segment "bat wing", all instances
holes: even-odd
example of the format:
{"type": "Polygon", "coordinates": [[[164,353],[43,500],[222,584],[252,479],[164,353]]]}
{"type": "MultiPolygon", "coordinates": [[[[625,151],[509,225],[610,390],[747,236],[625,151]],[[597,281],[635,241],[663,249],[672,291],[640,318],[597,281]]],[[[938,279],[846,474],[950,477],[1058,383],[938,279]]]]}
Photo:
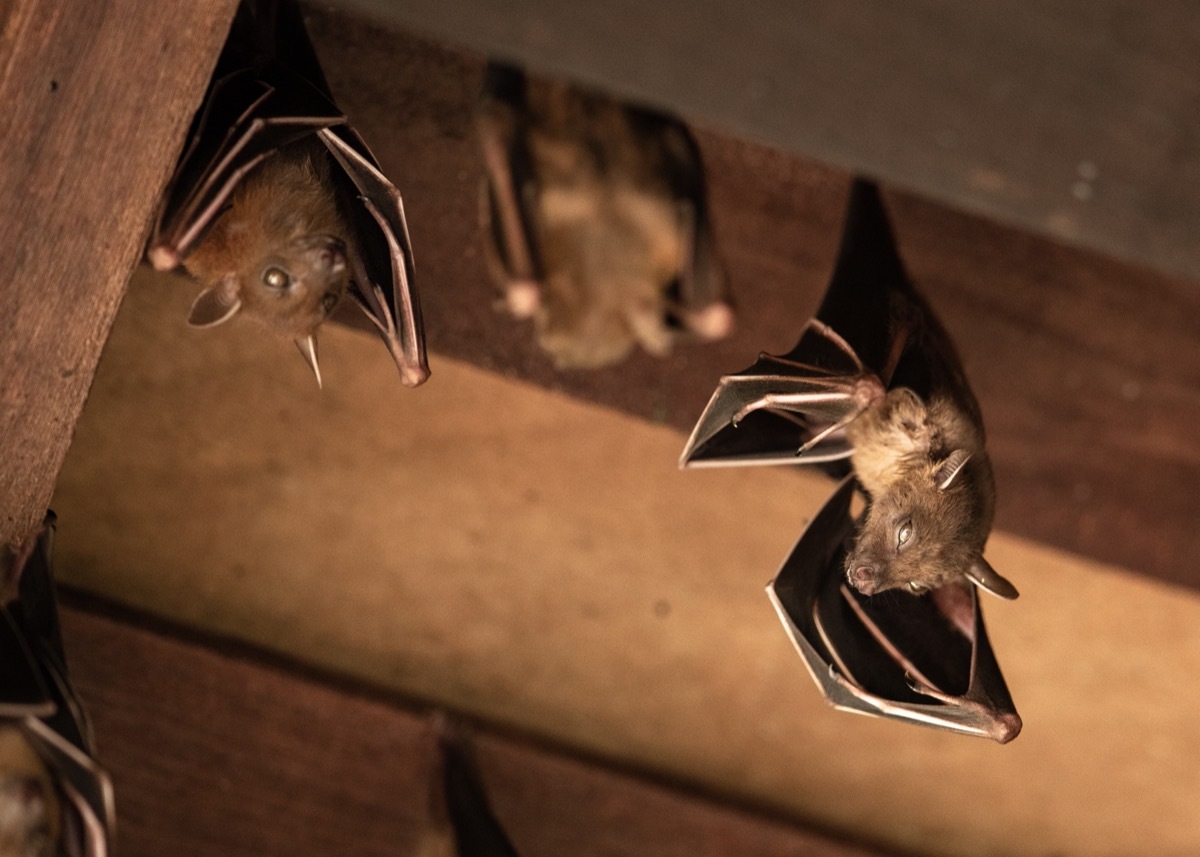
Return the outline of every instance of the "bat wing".
{"type": "Polygon", "coordinates": [[[171,270],[183,262],[221,212],[238,183],[265,159],[285,146],[330,126],[345,124],[345,117],[322,91],[302,77],[273,62],[264,66],[240,69],[213,82],[196,122],[192,138],[170,183],[151,238],[147,257],[157,270],[171,270]]]}
{"type": "Polygon", "coordinates": [[[1019,734],[1021,722],[988,641],[975,588],[951,584],[924,596],[872,601],[849,588],[843,581],[844,546],[855,530],[849,507],[855,490],[853,477],[847,477],[810,523],[767,591],[787,632],[818,687],[835,708],[926,725],[945,730],[990,738],[1004,744],[1019,734]]]}
{"type": "Polygon", "coordinates": [[[411,244],[401,196],[394,184],[379,170],[378,163],[358,134],[348,126],[321,128],[317,133],[341,169],[339,174],[351,185],[342,193],[356,197],[371,223],[361,224],[362,214],[355,216],[355,229],[358,239],[354,296],[359,306],[376,327],[394,360],[406,386],[416,386],[424,382],[430,374],[426,359],[422,319],[415,286],[411,244]]]}
{"type": "Polygon", "coordinates": [[[816,318],[809,322],[796,348],[784,357],[762,354],[752,367],[722,378],[686,444],[680,460],[681,467],[822,463],[848,458],[850,451],[841,430],[876,398],[884,393],[881,381],[861,364],[853,350],[837,333],[816,318]]]}
{"type": "Polygon", "coordinates": [[[62,647],[51,564],[55,518],[51,512],[32,548],[13,556],[7,576],[16,579],[17,597],[0,606],[0,672],[6,680],[14,663],[18,684],[1,683],[0,716],[15,720],[27,740],[50,770],[70,809],[63,834],[75,840],[66,853],[103,857],[110,853],[115,820],[113,795],[110,778],[91,756],[93,742],[89,722],[68,678],[62,647]]]}

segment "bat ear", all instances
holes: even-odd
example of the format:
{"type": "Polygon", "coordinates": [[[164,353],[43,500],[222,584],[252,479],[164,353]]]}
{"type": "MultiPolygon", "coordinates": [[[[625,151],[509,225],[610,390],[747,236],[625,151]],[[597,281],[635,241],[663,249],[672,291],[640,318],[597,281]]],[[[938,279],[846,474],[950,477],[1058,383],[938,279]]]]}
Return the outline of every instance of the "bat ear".
{"type": "Polygon", "coordinates": [[[195,300],[189,312],[188,319],[189,325],[199,328],[215,327],[231,318],[240,310],[241,301],[238,295],[236,280],[226,276],[221,283],[202,292],[195,300]]]}
{"type": "Polygon", "coordinates": [[[301,354],[314,373],[319,389],[323,388],[322,380],[318,362],[316,338],[311,334],[305,337],[297,337],[294,341],[301,354]]]}
{"type": "Polygon", "coordinates": [[[971,453],[964,449],[956,449],[951,452],[939,465],[934,474],[934,480],[940,490],[947,490],[959,475],[971,457],[971,453]]]}
{"type": "Polygon", "coordinates": [[[996,572],[981,555],[976,557],[966,572],[966,577],[978,586],[994,595],[1009,600],[1017,599],[1019,593],[1013,584],[996,572]]]}

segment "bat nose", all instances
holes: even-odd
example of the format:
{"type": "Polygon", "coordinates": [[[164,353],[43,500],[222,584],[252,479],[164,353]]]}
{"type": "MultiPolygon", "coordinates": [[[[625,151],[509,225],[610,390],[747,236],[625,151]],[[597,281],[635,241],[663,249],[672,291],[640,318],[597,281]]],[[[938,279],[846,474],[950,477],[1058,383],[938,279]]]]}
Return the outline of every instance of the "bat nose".
{"type": "Polygon", "coordinates": [[[875,569],[869,566],[859,565],[848,570],[847,575],[849,583],[860,592],[864,594],[869,595],[873,593],[877,587],[877,578],[875,569]]]}

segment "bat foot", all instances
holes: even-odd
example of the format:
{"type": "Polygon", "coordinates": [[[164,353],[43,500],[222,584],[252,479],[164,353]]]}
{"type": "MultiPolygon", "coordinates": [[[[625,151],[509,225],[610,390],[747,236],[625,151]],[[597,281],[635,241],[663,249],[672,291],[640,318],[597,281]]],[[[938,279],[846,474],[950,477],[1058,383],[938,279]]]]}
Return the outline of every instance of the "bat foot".
{"type": "Polygon", "coordinates": [[[525,319],[532,318],[540,308],[541,302],[540,289],[536,282],[531,280],[514,280],[507,285],[505,296],[505,305],[511,315],[517,319],[525,319]]]}
{"type": "Polygon", "coordinates": [[[178,252],[165,245],[157,245],[149,249],[147,257],[154,269],[161,272],[176,269],[182,262],[182,258],[178,252]]]}
{"type": "Polygon", "coordinates": [[[684,326],[694,334],[705,341],[716,341],[728,337],[735,328],[735,314],[733,310],[728,304],[716,302],[698,311],[687,313],[684,318],[684,326]]]}

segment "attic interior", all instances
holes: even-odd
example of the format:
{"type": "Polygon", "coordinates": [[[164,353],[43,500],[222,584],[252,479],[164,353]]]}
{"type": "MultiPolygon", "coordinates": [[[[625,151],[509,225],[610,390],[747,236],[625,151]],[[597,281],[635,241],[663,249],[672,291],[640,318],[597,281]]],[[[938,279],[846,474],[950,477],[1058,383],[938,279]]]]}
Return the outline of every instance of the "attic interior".
{"type": "MultiPolygon", "coordinates": [[[[471,115],[484,64],[481,10],[452,39],[447,21],[474,4],[307,10],[309,29],[335,96],[405,196],[433,376],[420,390],[403,389],[374,334],[334,324],[322,332],[323,391],[290,346],[245,323],[197,333],[184,324],[195,284],[137,266],[151,214],[203,90],[233,4],[215,1],[169,17],[140,0],[117,2],[103,22],[54,23],[74,38],[118,42],[73,61],[28,49],[48,13],[29,1],[13,7],[2,99],[20,102],[19,75],[56,74],[49,123],[86,109],[85,64],[117,61],[131,20],[173,61],[171,122],[137,130],[159,161],[118,185],[145,205],[123,213],[117,239],[31,243],[20,278],[42,265],[70,290],[72,254],[104,263],[106,293],[74,302],[72,346],[9,332],[2,360],[19,369],[46,352],[56,396],[4,396],[26,410],[50,400],[33,442],[62,446],[46,493],[9,487],[59,515],[55,573],[66,588],[66,652],[117,791],[119,849],[125,854],[410,853],[420,833],[428,788],[419,745],[432,707],[456,713],[472,725],[489,798],[521,854],[1180,854],[1200,850],[1197,702],[1197,634],[1200,376],[1200,302],[1190,250],[1161,228],[1156,267],[1143,256],[1150,217],[1181,224],[1198,151],[1166,142],[1170,158],[1145,157],[1135,176],[1100,153],[1076,152],[1051,204],[1026,191],[1017,166],[971,145],[968,114],[939,184],[923,181],[922,138],[906,125],[877,150],[782,147],[789,128],[722,112],[722,92],[674,105],[694,127],[706,168],[716,241],[731,275],[739,328],[729,339],[589,372],[558,372],[536,347],[530,326],[499,313],[484,259],[480,219],[481,168],[471,115]],[[675,461],[718,377],[790,348],[830,280],[852,166],[879,176],[908,271],[955,339],[984,414],[1000,497],[987,557],[1021,588],[1018,602],[986,601],[987,630],[1026,727],[1009,746],[834,711],[822,702],[762,590],[833,485],[817,472],[772,467],[679,472],[675,461]],[[1079,176],[1078,161],[1100,164],[1094,179],[1079,176]]],[[[510,38],[510,56],[544,57],[555,36],[573,48],[547,70],[603,76],[606,64],[555,29],[554,13],[523,3],[491,38],[510,38]]],[[[70,207],[59,195],[35,215],[6,201],[2,219],[26,229],[98,224],[105,205],[85,184],[70,207]]],[[[1129,34],[1112,18],[1137,68],[1147,69],[1154,26],[1129,34]]],[[[1105,113],[1083,93],[1075,102],[1081,135],[1105,113]]],[[[669,96],[679,81],[666,72],[644,81],[644,96],[669,96]]],[[[1011,141],[1038,169],[1037,140],[1011,141]]],[[[1056,20],[1012,23],[1009,37],[1056,20]]],[[[3,198],[21,186],[7,167],[3,198]]],[[[663,62],[681,61],[664,34],[663,62]]]]}

